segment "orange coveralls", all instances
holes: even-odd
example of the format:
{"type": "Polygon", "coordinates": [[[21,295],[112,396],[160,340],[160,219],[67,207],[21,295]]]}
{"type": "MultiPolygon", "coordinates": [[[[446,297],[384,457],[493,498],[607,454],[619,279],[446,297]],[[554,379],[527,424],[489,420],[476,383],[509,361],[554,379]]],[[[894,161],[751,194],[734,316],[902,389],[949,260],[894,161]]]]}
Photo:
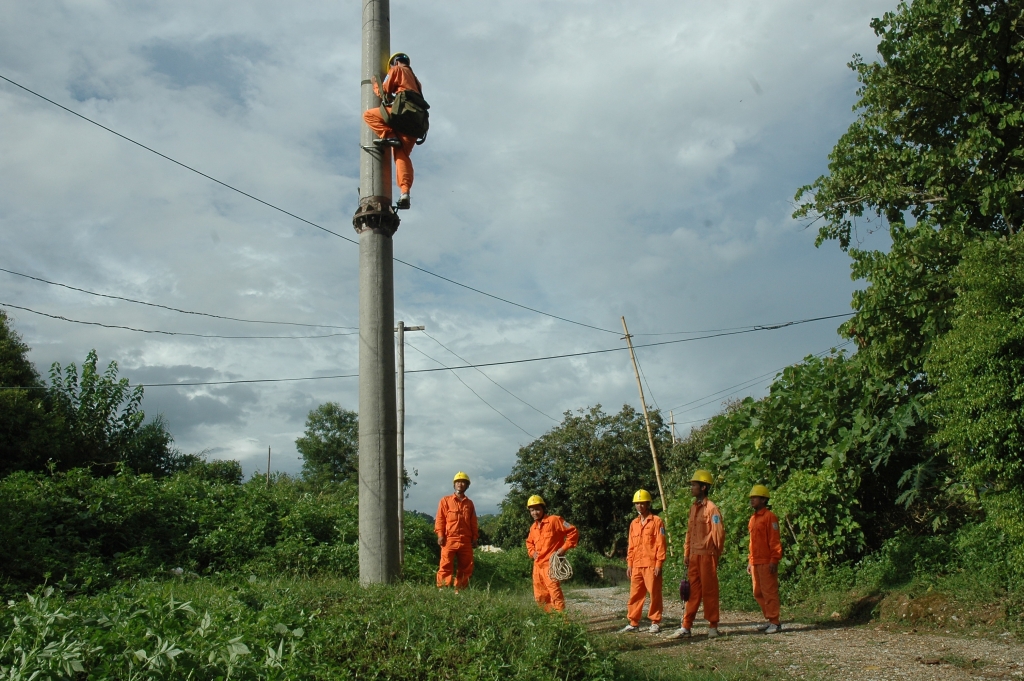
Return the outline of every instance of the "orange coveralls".
{"type": "Polygon", "coordinates": [[[446,542],[441,548],[441,556],[436,582],[438,588],[452,584],[454,573],[454,585],[456,590],[467,588],[474,567],[473,546],[478,539],[478,523],[474,503],[467,497],[459,498],[457,493],[444,497],[440,500],[435,521],[435,533],[440,537],[446,537],[446,542]],[[457,571],[454,567],[457,558],[457,571]]]}
{"type": "MultiPolygon", "coordinates": [[[[379,108],[365,110],[363,117],[368,126],[381,138],[390,137],[396,137],[402,141],[402,146],[398,148],[393,148],[397,179],[397,183],[402,193],[409,193],[413,183],[414,175],[410,154],[415,144],[415,137],[399,134],[386,125],[380,113],[379,108]]],[[[412,90],[422,95],[421,85],[409,66],[398,63],[391,68],[382,85],[384,92],[391,95],[404,90],[412,90]]]]}
{"type": "Polygon", "coordinates": [[[702,600],[704,605],[704,617],[712,628],[717,627],[720,615],[719,598],[719,584],[717,574],[717,565],[724,546],[724,527],[721,513],[717,506],[707,498],[700,502],[696,502],[691,506],[684,548],[684,556],[689,559],[688,578],[691,588],[690,597],[686,605],[682,626],[687,629],[691,629],[702,600]]]}
{"type": "Polygon", "coordinates": [[[778,573],[772,574],[769,566],[778,565],[782,556],[779,522],[777,516],[770,510],[763,508],[752,515],[748,523],[749,538],[749,563],[751,570],[754,597],[760,606],[765,617],[772,624],[780,624],[780,606],[778,573]]]}
{"type": "Polygon", "coordinates": [[[559,581],[551,579],[548,575],[550,557],[560,549],[570,550],[578,544],[579,535],[577,529],[559,516],[555,515],[547,515],[533,523],[526,541],[526,545],[529,555],[540,554],[534,559],[533,574],[533,581],[535,600],[547,613],[553,609],[560,612],[565,610],[565,602],[559,581]]]}
{"type": "Polygon", "coordinates": [[[653,623],[661,623],[663,607],[663,575],[660,571],[666,559],[667,542],[665,525],[660,517],[650,514],[645,519],[638,516],[631,523],[629,529],[627,557],[627,564],[630,570],[630,592],[627,615],[631,625],[638,626],[641,619],[643,606],[646,594],[650,593],[651,599],[647,617],[653,623]],[[659,570],[659,575],[654,574],[655,567],[659,570]]]}

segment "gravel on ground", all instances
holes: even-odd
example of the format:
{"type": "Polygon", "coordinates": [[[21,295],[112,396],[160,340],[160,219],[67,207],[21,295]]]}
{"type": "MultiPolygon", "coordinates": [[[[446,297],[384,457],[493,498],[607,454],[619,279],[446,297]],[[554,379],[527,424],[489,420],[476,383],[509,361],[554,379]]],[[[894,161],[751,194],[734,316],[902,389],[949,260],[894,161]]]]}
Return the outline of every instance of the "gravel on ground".
{"type": "MultiPolygon", "coordinates": [[[[991,637],[974,632],[945,632],[940,629],[917,630],[907,627],[891,627],[875,622],[864,624],[833,623],[813,624],[786,621],[783,611],[783,632],[768,636],[755,628],[764,621],[760,613],[725,611],[721,613],[720,638],[708,640],[706,622],[701,621],[699,612],[691,639],[674,639],[669,637],[679,626],[683,608],[681,603],[667,600],[661,634],[648,634],[649,621],[641,623],[640,633],[623,635],[637,636],[655,654],[674,655],[697,652],[694,648],[729,645],[746,650],[752,655],[777,657],[789,676],[812,679],[840,678],[855,681],[884,681],[910,679],[953,681],[972,679],[1024,679],[1024,648],[1008,633],[991,637]]],[[[627,587],[569,589],[566,594],[568,609],[585,617],[592,631],[610,634],[626,625],[627,587]]]]}

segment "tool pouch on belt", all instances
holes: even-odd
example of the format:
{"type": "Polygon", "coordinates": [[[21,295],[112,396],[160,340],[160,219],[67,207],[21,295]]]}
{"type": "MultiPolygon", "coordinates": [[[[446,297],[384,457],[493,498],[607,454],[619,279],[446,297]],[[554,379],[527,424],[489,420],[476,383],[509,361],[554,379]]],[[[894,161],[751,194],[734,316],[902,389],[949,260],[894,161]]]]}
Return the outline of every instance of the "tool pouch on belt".
{"type": "Polygon", "coordinates": [[[688,579],[683,579],[680,583],[679,592],[681,601],[686,602],[689,600],[691,587],[688,579]]]}
{"type": "Polygon", "coordinates": [[[381,116],[385,124],[392,128],[397,133],[417,138],[417,145],[425,141],[429,126],[429,105],[419,93],[412,90],[402,90],[396,94],[389,109],[382,103],[380,107],[381,116]]]}

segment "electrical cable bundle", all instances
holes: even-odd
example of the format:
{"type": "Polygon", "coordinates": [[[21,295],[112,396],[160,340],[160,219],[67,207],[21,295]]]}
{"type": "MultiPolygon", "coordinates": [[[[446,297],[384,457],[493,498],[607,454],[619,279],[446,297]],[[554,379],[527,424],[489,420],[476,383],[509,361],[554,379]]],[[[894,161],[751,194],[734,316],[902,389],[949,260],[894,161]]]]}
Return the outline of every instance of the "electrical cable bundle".
{"type": "Polygon", "coordinates": [[[571,565],[565,557],[560,555],[556,552],[550,557],[548,574],[549,578],[558,581],[565,581],[569,579],[573,576],[573,570],[571,565]]]}

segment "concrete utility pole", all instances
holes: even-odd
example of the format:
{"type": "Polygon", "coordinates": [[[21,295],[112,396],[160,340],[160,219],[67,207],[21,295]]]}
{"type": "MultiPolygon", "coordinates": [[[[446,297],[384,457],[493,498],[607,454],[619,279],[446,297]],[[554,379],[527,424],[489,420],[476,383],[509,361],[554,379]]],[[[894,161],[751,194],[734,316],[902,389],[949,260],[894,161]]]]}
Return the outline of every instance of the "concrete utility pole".
{"type": "Polygon", "coordinates": [[[404,321],[398,321],[395,330],[397,334],[397,455],[398,491],[398,525],[400,541],[399,548],[399,560],[400,566],[404,566],[404,551],[405,547],[404,526],[404,445],[405,401],[405,386],[404,375],[405,371],[404,354],[404,332],[409,331],[424,331],[426,326],[405,326],[404,321]]]}
{"type": "MultiPolygon", "coordinates": [[[[392,205],[390,149],[373,147],[375,135],[364,123],[361,127],[361,136],[359,205],[353,218],[353,225],[359,237],[360,254],[359,313],[359,549],[360,581],[363,585],[393,582],[400,574],[396,477],[397,444],[394,339],[393,237],[400,221],[392,205]]],[[[379,106],[380,101],[373,91],[373,78],[382,81],[390,47],[389,0],[363,0],[362,21],[362,66],[361,95],[362,111],[379,106]]]]}
{"type": "MultiPolygon", "coordinates": [[[[667,512],[668,506],[668,501],[663,488],[659,465],[653,433],[645,400],[639,369],[631,339],[624,316],[621,319],[634,370],[641,402],[656,478],[663,509],[667,512]]],[[[674,556],[671,534],[667,534],[670,554],[674,556]]]]}
{"type": "Polygon", "coordinates": [[[669,422],[671,436],[671,440],[673,445],[677,443],[676,431],[675,430],[674,412],[670,410],[670,424],[669,422]]]}

